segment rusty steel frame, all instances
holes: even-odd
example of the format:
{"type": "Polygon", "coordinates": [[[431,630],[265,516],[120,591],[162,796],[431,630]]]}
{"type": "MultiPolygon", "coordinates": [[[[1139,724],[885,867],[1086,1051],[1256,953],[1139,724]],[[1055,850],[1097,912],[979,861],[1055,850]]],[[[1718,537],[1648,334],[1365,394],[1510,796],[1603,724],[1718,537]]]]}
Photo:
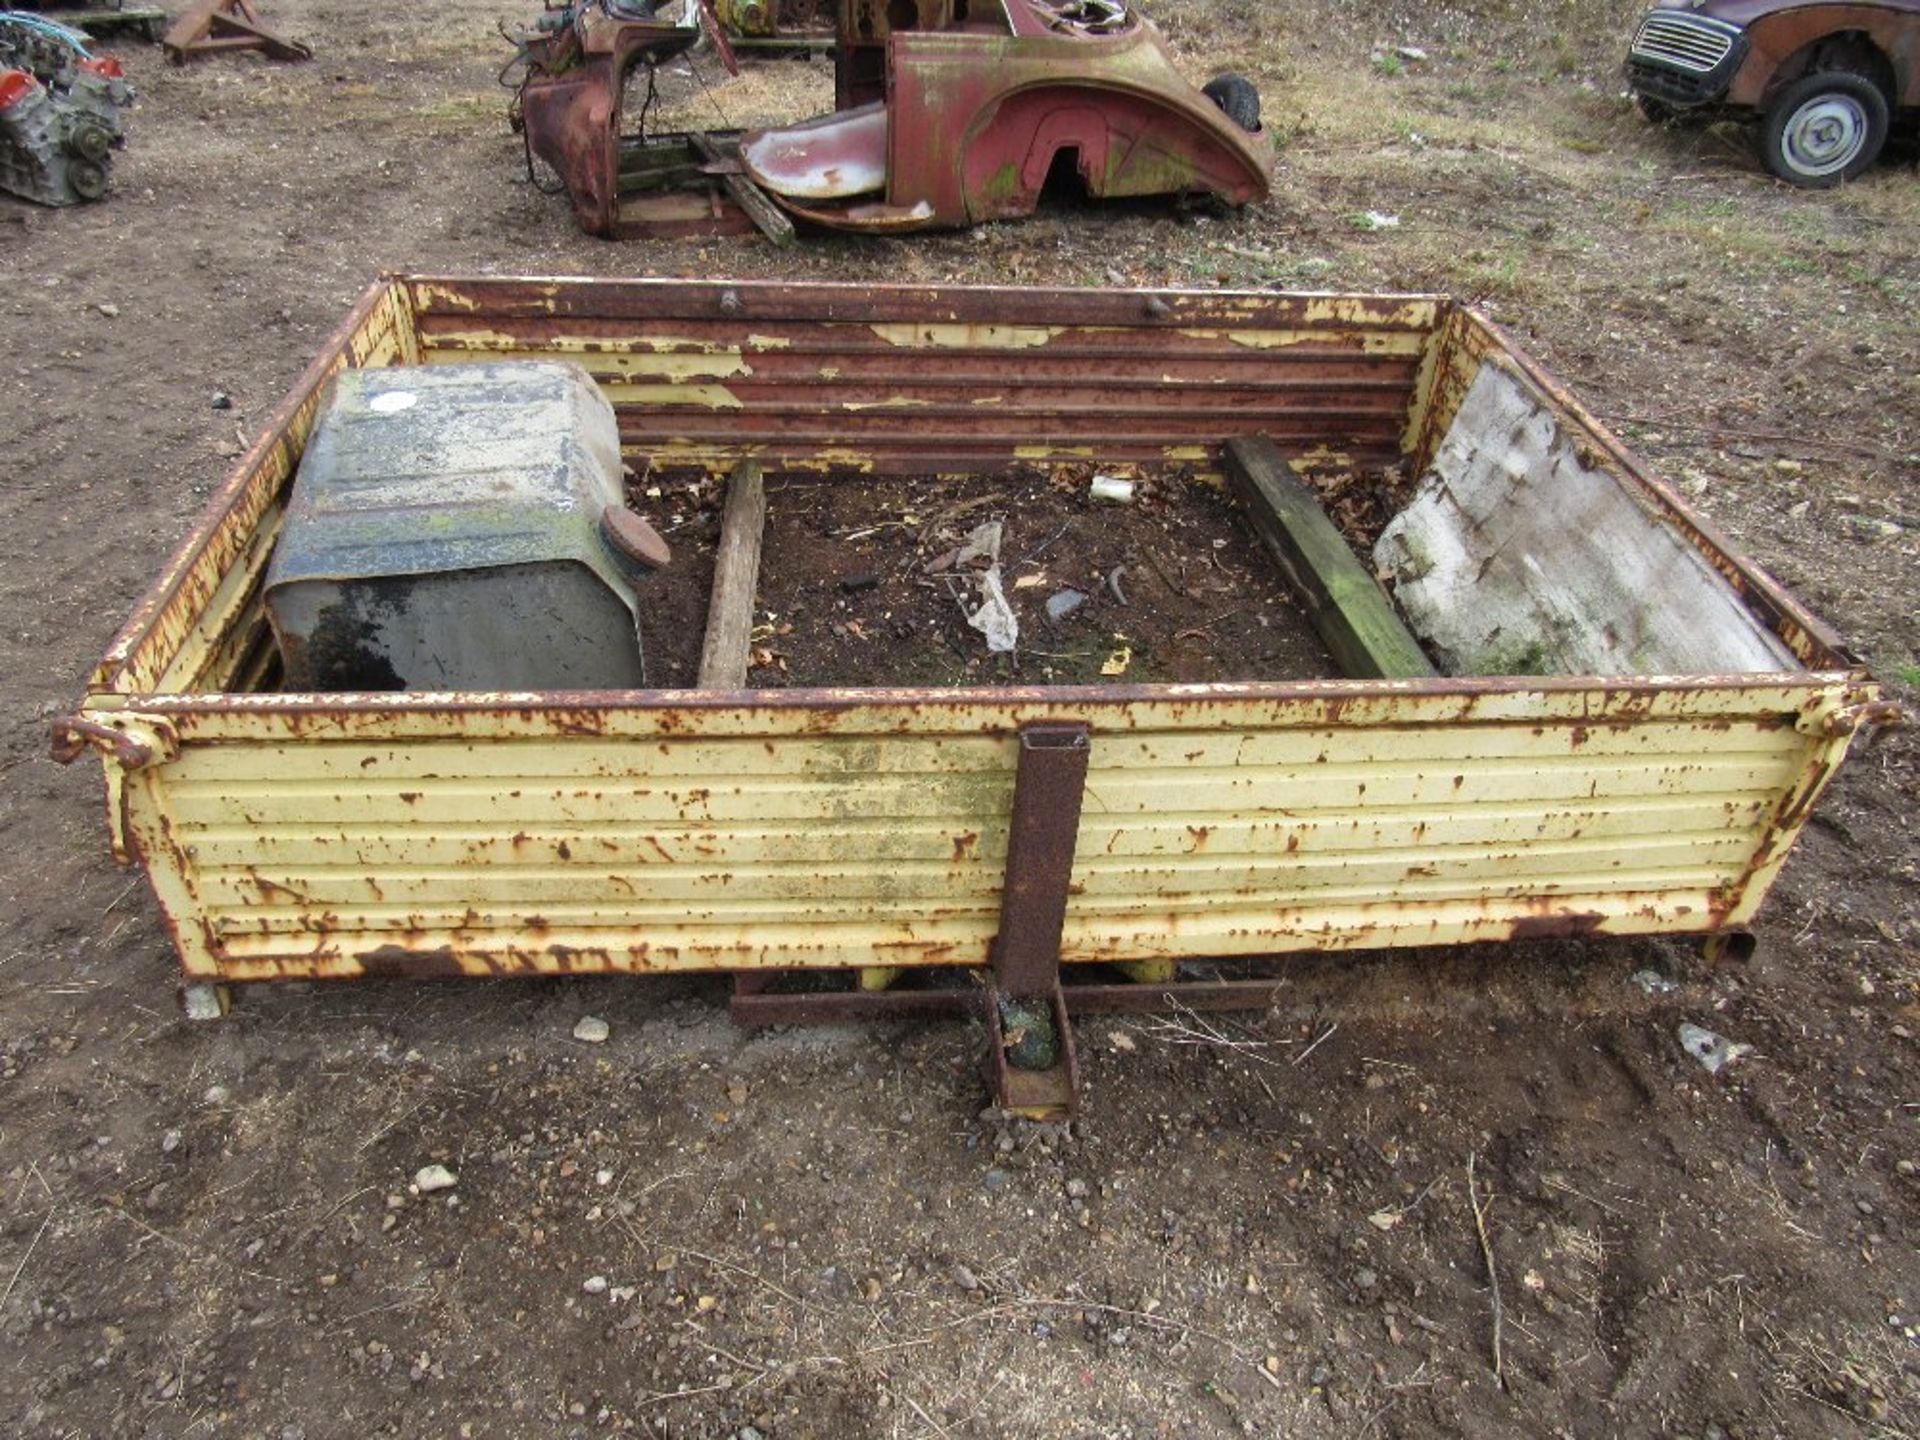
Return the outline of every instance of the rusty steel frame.
{"type": "MultiPolygon", "coordinates": [[[[834,972],[733,972],[730,1017],[745,1027],[850,1023],[878,1020],[983,1017],[988,990],[979,983],[900,987],[875,990],[852,988],[785,990],[777,987],[802,976],[813,978],[834,972]]],[[[1069,1015],[1157,1013],[1178,1006],[1201,1012],[1267,1009],[1274,1003],[1284,983],[1283,977],[1179,978],[1158,982],[1088,979],[1077,969],[1063,973],[1057,987],[1069,1015]]]]}
{"type": "Polygon", "coordinates": [[[1025,726],[1020,732],[998,932],[991,951],[996,991],[1023,1001],[1050,995],[1059,985],[1059,952],[1074,861],[1090,748],[1086,724],[1040,724],[1025,726]]]}
{"type": "Polygon", "coordinates": [[[296,63],[312,59],[312,49],[304,43],[290,41],[263,26],[254,0],[194,0],[167,28],[162,43],[167,56],[176,66],[201,56],[240,50],[259,50],[272,59],[296,63]]]}

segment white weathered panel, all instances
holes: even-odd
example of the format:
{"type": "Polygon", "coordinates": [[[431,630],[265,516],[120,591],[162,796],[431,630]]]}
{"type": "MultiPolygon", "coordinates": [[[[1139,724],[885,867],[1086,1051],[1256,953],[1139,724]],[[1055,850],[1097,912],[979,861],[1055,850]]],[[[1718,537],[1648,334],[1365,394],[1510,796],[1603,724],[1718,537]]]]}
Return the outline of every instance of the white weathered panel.
{"type": "Polygon", "coordinates": [[[1610,470],[1596,465],[1561,425],[1552,408],[1513,373],[1490,363],[1482,367],[1413,501],[1384,531],[1373,553],[1411,627],[1426,641],[1448,673],[1459,675],[1643,675],[1789,671],[1800,667],[1783,643],[1761,626],[1704,556],[1671,524],[1649,511],[1610,470]]]}

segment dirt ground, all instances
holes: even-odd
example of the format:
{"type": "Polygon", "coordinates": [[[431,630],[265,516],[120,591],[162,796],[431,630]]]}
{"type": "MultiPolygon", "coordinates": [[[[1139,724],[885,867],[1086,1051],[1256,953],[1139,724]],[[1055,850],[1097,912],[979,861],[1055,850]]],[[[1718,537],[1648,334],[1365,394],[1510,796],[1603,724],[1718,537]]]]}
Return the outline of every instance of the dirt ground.
{"type": "MultiPolygon", "coordinates": [[[[1297,961],[1273,1009],[1205,1033],[1180,1016],[1080,1022],[1088,1112],[1068,1133],[983,1116],[978,1029],[955,1023],[746,1034],[730,1026],[717,981],[256,988],[221,1025],[179,1019],[169,950],[144,884],[106,858],[97,769],[52,765],[45,732],[250,433],[373,274],[389,270],[1450,290],[1481,302],[1915,703],[1920,519],[1920,194],[1911,146],[1840,194],[1795,193],[1768,182],[1731,132],[1649,129],[1618,94],[1627,0],[1452,4],[1159,0],[1151,7],[1196,77],[1235,68],[1259,82],[1282,155],[1273,198],[1225,220],[1143,204],[896,242],[812,236],[787,253],[743,242],[606,245],[578,236],[562,203],[529,184],[495,82],[511,0],[264,0],[267,21],[315,45],[309,66],[229,56],[175,71],[146,46],[121,47],[141,98],[109,200],[59,214],[0,199],[0,299],[11,334],[0,376],[0,827],[0,1431],[25,1436],[823,1436],[1875,1436],[1920,1433],[1919,1117],[1919,748],[1909,731],[1859,753],[1825,797],[1763,915],[1754,960],[1713,972],[1678,942],[1550,943],[1297,961]],[[1716,1077],[1679,1048],[1683,1020],[1753,1047],[1716,1077]],[[414,1176],[434,1163],[458,1173],[453,1188],[416,1194],[414,1176]],[[610,1022],[605,1044],[572,1038],[585,1014],[610,1022]]],[[[1127,555],[1070,532],[1046,554],[1089,594],[1086,645],[1124,628],[1103,577],[1127,555]]],[[[790,69],[683,93],[730,118],[819,75],[790,69]]],[[[846,592],[848,623],[884,606],[881,587],[846,592]]],[[[792,526],[841,524],[788,505],[792,526]]]]}
{"type": "MultiPolygon", "coordinates": [[[[1169,476],[1144,477],[1124,506],[1089,499],[1090,468],[1064,466],[1058,473],[1016,472],[1007,476],[778,482],[770,498],[757,589],[759,622],[750,645],[750,682],[757,687],[1151,683],[1336,678],[1339,671],[1251,531],[1218,488],[1169,476]],[[981,610],[990,558],[1015,625],[1013,651],[992,654],[971,619],[981,610]]],[[[666,684],[691,684],[697,675],[720,520],[721,481],[636,499],[640,510],[663,516],[674,563],[648,581],[641,625],[650,671],[666,684]]]]}

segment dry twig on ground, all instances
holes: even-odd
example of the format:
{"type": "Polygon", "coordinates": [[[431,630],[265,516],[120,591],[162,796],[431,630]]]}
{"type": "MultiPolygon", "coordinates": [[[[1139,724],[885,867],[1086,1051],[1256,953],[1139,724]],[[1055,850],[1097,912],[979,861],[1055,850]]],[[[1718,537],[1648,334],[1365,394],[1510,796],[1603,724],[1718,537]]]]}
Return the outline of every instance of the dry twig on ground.
{"type": "Polygon", "coordinates": [[[1496,1381],[1503,1391],[1507,1388],[1503,1370],[1503,1340],[1504,1314],[1494,1254],[1485,1221],[1493,1197],[1490,1191],[1484,1203],[1478,1196],[1474,1175],[1476,1155],[1470,1151],[1466,1167],[1466,1177],[1469,1200],[1490,1286],[1492,1313],[1491,1348],[1492,1365],[1496,1381]]]}

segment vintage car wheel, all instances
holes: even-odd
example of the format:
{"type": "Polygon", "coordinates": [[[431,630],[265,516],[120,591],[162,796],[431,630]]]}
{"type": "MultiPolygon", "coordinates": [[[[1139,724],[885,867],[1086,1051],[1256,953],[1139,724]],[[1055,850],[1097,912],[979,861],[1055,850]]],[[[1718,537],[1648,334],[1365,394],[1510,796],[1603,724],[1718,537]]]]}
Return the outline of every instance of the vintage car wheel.
{"type": "Polygon", "coordinates": [[[1851,71],[1821,71],[1805,76],[1783,89],[1766,110],[1759,142],[1760,158],[1767,169],[1777,177],[1802,187],[1827,188],[1859,175],[1877,158],[1887,136],[1889,115],[1886,98],[1875,83],[1851,71]]]}
{"type": "Polygon", "coordinates": [[[1239,74],[1225,73],[1214,78],[1203,87],[1203,93],[1242,129],[1251,132],[1258,132],[1261,127],[1259,94],[1252,82],[1239,74]]]}

